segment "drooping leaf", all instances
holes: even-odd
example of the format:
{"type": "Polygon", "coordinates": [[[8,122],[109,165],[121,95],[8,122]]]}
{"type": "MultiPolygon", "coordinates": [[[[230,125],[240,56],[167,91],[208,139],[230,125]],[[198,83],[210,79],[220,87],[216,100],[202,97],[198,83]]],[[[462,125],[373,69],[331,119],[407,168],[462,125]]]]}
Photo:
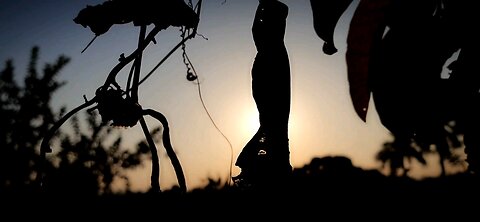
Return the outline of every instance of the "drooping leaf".
{"type": "Polygon", "coordinates": [[[323,52],[328,55],[332,55],[338,51],[335,45],[334,40],[334,32],[338,21],[347,8],[351,4],[352,0],[310,0],[313,16],[313,21],[314,29],[316,33],[324,42],[323,48],[323,52]]]}
{"type": "Polygon", "coordinates": [[[347,50],[346,57],[348,76],[350,94],[354,108],[358,116],[365,122],[369,103],[371,90],[369,84],[369,76],[371,59],[373,52],[380,42],[385,29],[385,18],[388,7],[392,4],[393,0],[382,0],[380,1],[362,0],[357,7],[351,21],[347,38],[347,50]]]}

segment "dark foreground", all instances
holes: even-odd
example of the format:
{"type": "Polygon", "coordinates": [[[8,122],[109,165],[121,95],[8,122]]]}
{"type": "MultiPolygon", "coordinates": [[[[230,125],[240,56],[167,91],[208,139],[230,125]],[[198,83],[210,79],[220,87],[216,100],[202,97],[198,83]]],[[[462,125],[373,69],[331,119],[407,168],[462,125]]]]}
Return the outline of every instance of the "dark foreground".
{"type": "Polygon", "coordinates": [[[356,173],[315,174],[306,172],[296,172],[290,182],[281,181],[265,190],[244,190],[231,186],[223,186],[212,184],[183,193],[173,188],[159,193],[131,193],[94,196],[81,194],[75,191],[59,194],[3,194],[1,209],[2,215],[11,215],[17,219],[27,218],[48,219],[79,219],[83,220],[96,218],[105,220],[117,218],[124,219],[133,217],[140,218],[168,218],[185,220],[200,219],[226,220],[243,218],[253,221],[262,218],[276,218],[284,216],[294,216],[294,219],[332,217],[338,219],[359,218],[408,219],[413,219],[428,215],[429,221],[434,217],[458,219],[467,217],[474,221],[480,218],[480,184],[477,177],[469,174],[450,175],[443,178],[432,178],[419,181],[407,178],[394,178],[384,176],[375,171],[360,171],[356,173]]]}

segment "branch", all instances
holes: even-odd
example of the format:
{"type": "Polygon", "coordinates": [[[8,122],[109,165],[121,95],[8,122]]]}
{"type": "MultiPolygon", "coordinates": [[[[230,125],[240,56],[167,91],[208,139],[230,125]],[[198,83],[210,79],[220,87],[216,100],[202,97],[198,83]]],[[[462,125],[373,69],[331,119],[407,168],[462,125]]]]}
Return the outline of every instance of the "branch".
{"type": "Polygon", "coordinates": [[[80,105],[66,114],[51,127],[47,132],[42,141],[40,149],[42,157],[43,155],[44,157],[45,153],[49,153],[52,151],[49,145],[49,141],[51,140],[55,133],[65,122],[67,120],[71,117],[76,113],[85,108],[95,103],[97,99],[96,97],[95,97],[90,100],[85,102],[84,104],[80,105]]]}
{"type": "Polygon", "coordinates": [[[77,107],[69,112],[65,115],[58,121],[48,130],[41,143],[40,149],[40,153],[41,161],[38,171],[38,175],[37,176],[36,181],[40,188],[43,186],[44,174],[46,157],[46,153],[50,153],[52,150],[50,147],[49,143],[50,141],[53,137],[55,133],[68,119],[81,110],[95,103],[96,101],[96,97],[95,97],[90,100],[91,101],[86,100],[85,103],[77,107]]]}
{"type": "Polygon", "coordinates": [[[163,29],[161,27],[155,26],[149,33],[145,39],[134,52],[132,52],[129,56],[122,58],[118,64],[112,69],[107,78],[104,84],[104,88],[108,88],[109,84],[113,84],[117,87],[120,88],[116,82],[115,79],[117,75],[126,65],[132,61],[140,54],[141,54],[151,41],[154,41],[154,37],[163,29]]]}

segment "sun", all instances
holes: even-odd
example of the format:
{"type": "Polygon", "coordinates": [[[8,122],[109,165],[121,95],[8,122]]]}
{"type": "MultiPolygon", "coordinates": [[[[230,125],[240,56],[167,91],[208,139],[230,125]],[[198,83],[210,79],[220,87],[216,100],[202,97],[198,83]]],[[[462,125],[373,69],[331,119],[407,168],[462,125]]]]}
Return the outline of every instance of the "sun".
{"type": "Polygon", "coordinates": [[[259,119],[258,112],[254,106],[253,107],[247,106],[242,113],[240,118],[238,118],[238,121],[240,121],[238,125],[241,126],[240,131],[242,136],[242,140],[248,140],[253,137],[253,136],[257,131],[258,130],[260,125],[259,123],[259,119]]]}

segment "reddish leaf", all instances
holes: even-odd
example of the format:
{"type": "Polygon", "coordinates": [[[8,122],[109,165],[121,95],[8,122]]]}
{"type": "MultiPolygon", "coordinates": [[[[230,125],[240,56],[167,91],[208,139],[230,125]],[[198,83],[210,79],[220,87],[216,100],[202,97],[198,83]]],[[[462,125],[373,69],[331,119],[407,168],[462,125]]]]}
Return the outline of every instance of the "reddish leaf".
{"type": "Polygon", "coordinates": [[[369,103],[371,90],[368,83],[368,77],[370,60],[372,52],[381,39],[385,28],[385,20],[386,8],[391,5],[393,0],[361,0],[354,14],[351,22],[347,40],[348,47],[346,56],[349,86],[350,88],[350,94],[354,108],[358,116],[365,122],[369,103]]]}

